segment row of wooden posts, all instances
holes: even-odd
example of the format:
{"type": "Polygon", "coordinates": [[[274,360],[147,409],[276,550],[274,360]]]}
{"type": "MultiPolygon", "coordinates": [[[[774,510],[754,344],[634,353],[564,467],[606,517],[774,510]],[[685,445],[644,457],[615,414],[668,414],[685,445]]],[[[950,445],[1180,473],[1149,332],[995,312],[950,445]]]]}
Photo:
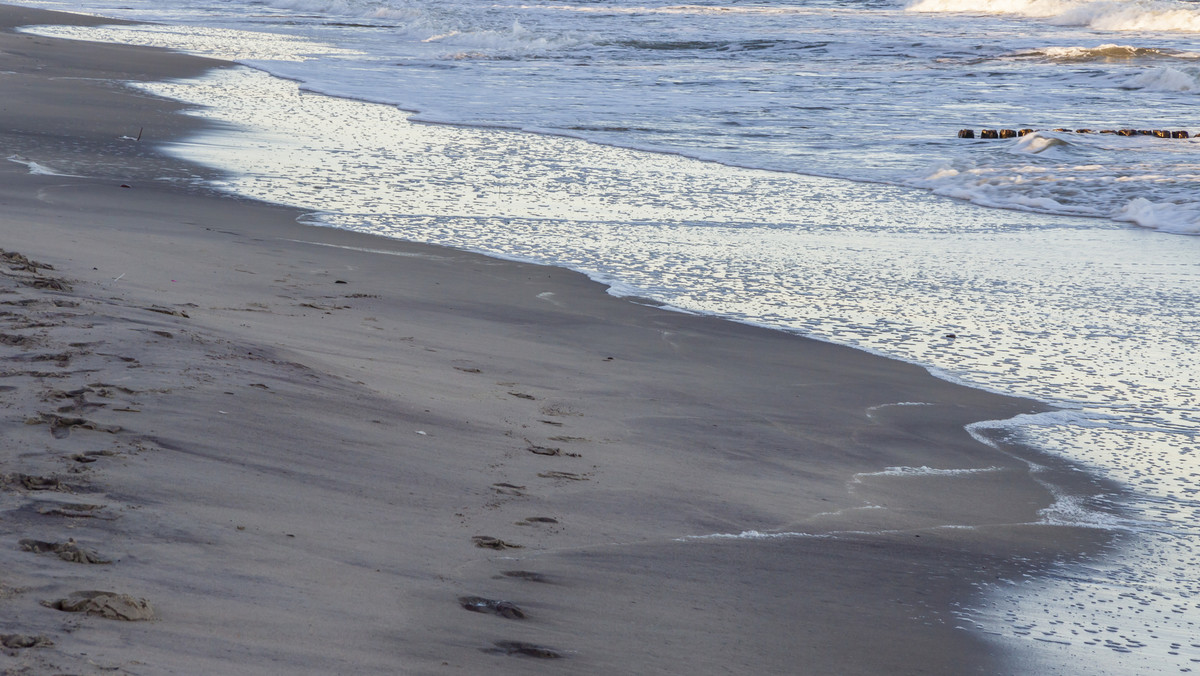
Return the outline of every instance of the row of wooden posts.
{"type": "MultiPolygon", "coordinates": [[[[1052,131],[1082,134],[1098,133],[1103,134],[1113,134],[1123,136],[1137,136],[1141,135],[1165,138],[1186,139],[1190,137],[1189,132],[1185,131],[1151,130],[1120,129],[1116,130],[1108,129],[1104,130],[1056,128],[1052,131]]],[[[997,139],[1014,138],[1034,133],[1035,129],[1022,129],[1018,130],[1008,129],[984,129],[980,131],[979,138],[986,139],[997,139]]],[[[973,129],[963,129],[958,132],[958,138],[977,138],[973,129]]]]}

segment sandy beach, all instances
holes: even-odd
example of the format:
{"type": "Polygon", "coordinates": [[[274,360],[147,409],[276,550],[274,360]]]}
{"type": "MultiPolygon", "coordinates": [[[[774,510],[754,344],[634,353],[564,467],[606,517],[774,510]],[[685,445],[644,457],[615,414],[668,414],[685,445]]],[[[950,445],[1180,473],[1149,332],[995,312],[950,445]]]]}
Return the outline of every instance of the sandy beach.
{"type": "Polygon", "coordinates": [[[964,425],[1042,410],[1039,404],[950,384],[918,367],[830,344],[613,297],[578,273],[297,223],[300,211],[216,195],[201,185],[213,172],[161,155],[155,144],[184,137],[204,123],[121,82],[196,76],[229,64],[149,49],[63,41],[14,33],[23,24],[113,21],[0,6],[0,301],[0,389],[5,441],[0,457],[0,669],[1,673],[254,674],[500,673],[991,674],[1022,670],[1000,646],[964,628],[952,609],[977,600],[977,583],[1038,572],[1046,562],[1097,552],[1101,532],[1037,524],[1056,491],[1082,495],[1100,490],[1086,474],[1031,450],[976,442],[964,425]],[[726,538],[749,531],[801,535],[726,538]],[[887,472],[899,466],[960,472],[887,472]]]}

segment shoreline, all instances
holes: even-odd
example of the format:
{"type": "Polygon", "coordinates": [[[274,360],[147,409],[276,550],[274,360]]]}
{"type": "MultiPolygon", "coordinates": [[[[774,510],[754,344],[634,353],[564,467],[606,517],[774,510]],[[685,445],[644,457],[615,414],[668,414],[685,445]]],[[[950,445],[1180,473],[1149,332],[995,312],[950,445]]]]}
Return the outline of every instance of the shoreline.
{"type": "Polygon", "coordinates": [[[80,177],[35,175],[16,162],[3,163],[4,249],[55,265],[55,271],[12,270],[5,276],[10,366],[4,378],[5,413],[15,431],[4,459],[2,601],[11,611],[0,633],[47,637],[55,647],[10,649],[4,668],[89,670],[88,662],[138,673],[205,671],[342,673],[488,671],[782,672],[798,663],[830,673],[992,673],[1008,656],[980,636],[956,629],[952,607],[974,595],[973,581],[1031,572],[1058,557],[1094,552],[1106,538],[1101,532],[1030,524],[1053,499],[1019,458],[1035,458],[1077,494],[1097,490],[1066,463],[1022,448],[1010,459],[969,437],[965,424],[1045,409],[1040,404],[954,385],[915,366],[769,329],[652,308],[614,297],[579,273],[295,222],[304,212],[175,185],[212,173],[119,139],[136,119],[147,144],[185,137],[206,123],[177,113],[182,107],[107,82],[195,75],[221,63],[152,49],[54,40],[9,32],[18,21],[113,21],[0,6],[0,42],[14,95],[2,113],[9,152],[80,177]],[[93,588],[149,599],[158,620],[127,623],[45,609],[38,602],[93,588]],[[70,536],[114,562],[83,566],[19,550],[22,537],[59,542],[70,536]],[[675,541],[680,537],[746,530],[801,531],[817,536],[764,541],[675,541]],[[981,470],[953,477],[866,476],[896,466],[981,470]],[[462,607],[471,596],[518,604],[524,620],[462,607]],[[53,516],[47,503],[90,504],[113,519],[53,516]],[[32,490],[14,474],[57,480],[60,490],[32,490]],[[540,660],[517,645],[543,646],[563,657],[540,660]],[[58,280],[71,290],[23,286],[35,279],[58,280]]]}

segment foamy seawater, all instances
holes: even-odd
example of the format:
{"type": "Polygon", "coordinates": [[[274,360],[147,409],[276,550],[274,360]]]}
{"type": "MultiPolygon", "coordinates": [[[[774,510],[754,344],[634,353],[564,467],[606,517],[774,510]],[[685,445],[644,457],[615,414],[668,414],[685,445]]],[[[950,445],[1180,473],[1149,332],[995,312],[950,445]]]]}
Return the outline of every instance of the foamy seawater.
{"type": "MultiPolygon", "coordinates": [[[[1193,197],[1198,168],[1192,158],[1197,141],[1073,133],[1077,129],[1200,131],[1194,111],[1200,91],[1200,57],[1193,39],[1200,26],[1200,8],[1185,0],[1080,1],[1076,0],[816,0],[799,5],[779,0],[750,4],[706,1],[688,4],[631,1],[483,2],[476,0],[264,0],[243,3],[224,0],[49,0],[30,4],[217,29],[251,28],[272,33],[255,55],[226,40],[227,55],[327,94],[398,105],[429,121],[511,128],[574,136],[607,144],[665,151],[742,166],[915,186],[986,206],[1115,220],[1174,233],[1200,233],[1200,202],[1193,197]],[[1036,129],[1047,144],[957,139],[959,128],[1036,129]],[[299,58],[279,58],[278,42],[299,38],[324,44],[299,58]]],[[[173,30],[120,38],[150,44],[180,44],[173,30]]],[[[193,47],[208,52],[217,40],[192,35],[193,47]]]]}
{"type": "MultiPolygon", "coordinates": [[[[171,152],[230,172],[220,186],[230,192],[311,209],[328,225],[572,267],[631,293],[692,310],[803,333],[927,365],[948,378],[1063,405],[1064,411],[997,424],[1014,438],[1068,458],[1129,488],[1115,513],[1065,499],[1042,516],[1046,523],[1084,524],[1118,533],[1117,552],[1086,567],[1064,565],[1043,578],[998,582],[978,607],[962,609],[963,626],[1015,646],[1050,673],[1158,673],[1200,669],[1197,496],[1200,239],[1166,234],[1196,232],[1193,140],[1054,132],[1052,127],[1177,127],[1189,122],[1197,73],[1189,4],[1127,3],[1118,11],[1095,3],[985,2],[904,7],[888,3],[734,6],[385,4],[276,3],[239,11],[228,5],[126,6],[126,14],[189,23],[172,29],[63,32],[75,37],[155,44],[228,57],[301,81],[305,88],[420,109],[418,118],[494,127],[418,124],[397,107],[324,96],[252,69],[225,71],[200,80],[146,86],[153,93],[195,103],[221,130],[171,147],[171,152]],[[1043,128],[1031,137],[996,141],[954,139],[957,128],[984,125],[1043,128]],[[249,27],[270,29],[270,38],[229,31],[249,27]]],[[[889,478],[958,472],[956,468],[879,468],[889,478]]]]}

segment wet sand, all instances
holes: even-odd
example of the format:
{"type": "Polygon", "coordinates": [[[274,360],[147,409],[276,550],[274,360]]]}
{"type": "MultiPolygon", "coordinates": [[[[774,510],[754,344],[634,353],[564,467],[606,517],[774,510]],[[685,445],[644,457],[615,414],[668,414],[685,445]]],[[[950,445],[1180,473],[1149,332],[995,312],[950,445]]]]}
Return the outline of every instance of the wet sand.
{"type": "Polygon", "coordinates": [[[972,439],[963,425],[1042,410],[1039,404],[948,384],[917,367],[833,345],[619,299],[574,272],[299,224],[296,210],[220,196],[201,187],[214,172],[160,155],[155,144],[185,136],[204,122],[178,114],[180,106],[119,85],[123,81],[196,76],[223,63],[149,49],[70,42],[11,33],[23,23],[103,22],[84,17],[0,6],[0,246],[0,388],[5,442],[0,452],[0,668],[6,673],[691,673],[988,674],[1021,669],[999,646],[964,628],[951,609],[977,600],[978,584],[1037,571],[1049,560],[1096,551],[1099,533],[1036,524],[1056,489],[1081,494],[1099,490],[1085,474],[1024,448],[994,448],[972,439]],[[981,471],[937,476],[878,474],[889,466],[981,471]],[[772,538],[705,538],[747,531],[803,534],[772,538]]]}

